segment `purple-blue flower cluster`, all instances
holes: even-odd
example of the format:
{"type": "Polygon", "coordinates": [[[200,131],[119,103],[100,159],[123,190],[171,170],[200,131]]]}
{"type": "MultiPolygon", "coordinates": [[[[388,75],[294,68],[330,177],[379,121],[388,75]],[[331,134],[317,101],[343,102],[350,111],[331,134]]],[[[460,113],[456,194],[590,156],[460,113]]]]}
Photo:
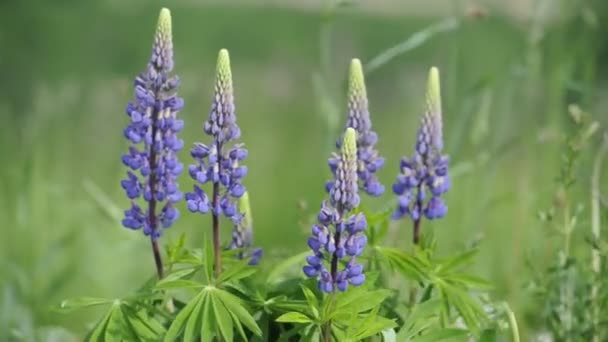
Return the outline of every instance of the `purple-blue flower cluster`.
{"type": "MultiPolygon", "coordinates": [[[[400,174],[393,186],[394,193],[398,195],[398,206],[393,215],[394,220],[409,215],[414,222],[419,222],[422,215],[431,220],[443,217],[447,214],[447,207],[441,196],[449,190],[450,180],[448,172],[449,158],[442,154],[443,143],[442,134],[442,124],[439,85],[439,76],[436,68],[432,68],[430,72],[427,95],[427,110],[422,120],[421,126],[418,132],[414,155],[412,158],[403,157],[400,164],[400,174]]],[[[415,234],[415,242],[417,238],[415,234]]]]}
{"type": "Polygon", "coordinates": [[[334,292],[336,288],[340,291],[345,291],[349,284],[357,286],[363,283],[365,279],[362,265],[356,263],[356,257],[361,255],[368,239],[364,233],[367,223],[364,214],[349,214],[359,204],[357,166],[356,132],[353,128],[347,128],[344,135],[344,140],[341,146],[341,154],[333,157],[337,161],[334,173],[334,180],[327,184],[329,191],[329,201],[324,201],[318,216],[318,223],[312,226],[312,236],[308,240],[308,244],[314,254],[307,257],[307,264],[302,271],[309,277],[316,277],[318,281],[318,286],[321,291],[329,293],[334,292]],[[344,267],[339,271],[339,263],[343,263],[344,267]]]}
{"type": "Polygon", "coordinates": [[[143,229],[145,235],[150,235],[154,241],[162,234],[159,224],[164,228],[170,227],[180,215],[175,205],[183,197],[178,186],[177,179],[184,166],[177,160],[177,152],[183,148],[183,141],[176,136],[184,127],[184,122],[175,116],[183,107],[184,101],[175,94],[179,83],[178,77],[169,75],[173,68],[173,52],[170,11],[164,8],[160,14],[151,57],[146,70],[135,79],[135,98],[125,109],[131,121],[124,131],[124,136],[132,143],[128,152],[122,156],[122,161],[130,170],[121,184],[131,202],[131,208],[125,211],[125,216],[121,223],[126,227],[132,229],[143,229]],[[145,211],[136,202],[142,197],[148,205],[145,211]]]}
{"type": "MultiPolygon", "coordinates": [[[[379,196],[384,193],[384,187],[379,181],[375,173],[383,167],[384,163],[384,158],[380,156],[378,152],[375,148],[378,138],[377,134],[372,129],[365,83],[361,62],[357,59],[352,59],[350,67],[349,76],[348,99],[348,114],[346,128],[353,128],[357,133],[357,158],[358,162],[357,169],[360,189],[372,196],[379,196]]],[[[338,160],[334,158],[329,160],[330,168],[334,171],[337,166],[338,160]]],[[[339,138],[336,145],[339,149],[342,142],[339,138]]]]}
{"type": "Polygon", "coordinates": [[[242,183],[242,179],[247,173],[247,167],[239,164],[247,157],[248,153],[241,143],[228,148],[227,144],[240,138],[240,130],[236,122],[232,78],[228,50],[221,50],[218,57],[216,81],[212,107],[209,114],[209,118],[204,124],[203,129],[205,133],[212,137],[211,145],[196,143],[191,150],[192,157],[196,160],[196,164],[189,166],[189,175],[200,184],[194,185],[194,191],[186,194],[188,209],[192,212],[207,213],[210,209],[215,216],[222,215],[233,220],[234,224],[238,224],[243,215],[238,215],[235,199],[242,197],[246,190],[242,183]],[[210,199],[200,186],[209,182],[213,184],[213,198],[210,199]],[[222,187],[223,193],[219,194],[222,187]]]}

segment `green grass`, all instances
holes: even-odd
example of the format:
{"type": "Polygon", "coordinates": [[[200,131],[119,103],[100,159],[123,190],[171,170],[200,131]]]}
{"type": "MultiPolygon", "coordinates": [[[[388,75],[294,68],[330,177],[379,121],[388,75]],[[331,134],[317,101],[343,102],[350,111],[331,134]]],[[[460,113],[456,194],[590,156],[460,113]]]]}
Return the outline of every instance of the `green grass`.
{"type": "MultiPolygon", "coordinates": [[[[61,3],[54,7],[41,2],[33,6],[6,4],[2,6],[33,19],[35,34],[18,25],[16,17],[3,14],[3,33],[14,28],[15,35],[2,36],[11,48],[0,64],[16,82],[0,81],[0,86],[9,96],[0,99],[1,178],[0,277],[0,332],[12,321],[39,326],[61,322],[81,332],[95,314],[60,316],[48,311],[48,307],[74,295],[120,296],[135,288],[155,271],[144,235],[121,228],[118,217],[127,203],[118,184],[124,171],[119,158],[127,145],[121,134],[126,121],[123,108],[131,98],[131,79],[144,67],[149,53],[158,7],[141,3],[123,7],[61,3]],[[31,37],[29,43],[17,38],[17,34],[31,37]]],[[[449,214],[446,220],[422,227],[436,232],[441,250],[454,250],[481,238],[478,271],[496,283],[496,296],[508,300],[525,329],[533,324],[523,312],[535,312],[522,288],[526,273],[525,256],[542,265],[548,257],[549,238],[535,218],[536,210],[548,206],[559,156],[557,140],[539,140],[563,127],[567,103],[574,100],[595,111],[596,62],[594,46],[578,39],[588,33],[584,27],[570,33],[577,21],[547,28],[547,38],[538,44],[529,43],[527,28],[493,16],[483,20],[466,19],[458,30],[435,37],[426,44],[380,68],[367,79],[374,129],[380,134],[379,148],[388,161],[379,176],[389,190],[396,174],[400,156],[411,153],[422,110],[426,69],[434,64],[441,69],[447,146],[454,174],[453,187],[448,195],[449,214]],[[572,42],[572,49],[559,49],[565,41],[572,42]]],[[[179,2],[172,6],[176,70],[184,82],[180,92],[187,104],[181,116],[187,122],[183,137],[187,146],[206,138],[200,129],[209,109],[216,53],[221,47],[230,49],[236,90],[237,114],[250,155],[247,184],[251,194],[256,240],[271,255],[288,255],[306,249],[304,237],[322,199],[324,181],[330,176],[325,163],[332,147],[324,114],[319,112],[311,75],[319,69],[319,14],[282,9],[234,7],[205,7],[179,2]]],[[[330,78],[340,81],[345,77],[350,57],[360,57],[364,62],[433,22],[436,18],[383,17],[348,12],[337,16],[333,22],[330,78]]],[[[162,239],[173,239],[185,231],[191,243],[201,243],[202,234],[210,228],[210,218],[189,214],[181,204],[182,218],[162,239]]],[[[411,227],[403,221],[394,225],[401,246],[408,249],[411,227]]],[[[381,200],[364,199],[366,206],[384,207],[394,200],[389,191],[381,200]]],[[[185,192],[192,186],[185,174],[180,185],[185,192]]],[[[344,117],[344,95],[336,99],[344,117]]],[[[224,238],[230,237],[228,225],[224,225],[224,238]]],[[[180,156],[189,163],[187,148],[180,156]]]]}

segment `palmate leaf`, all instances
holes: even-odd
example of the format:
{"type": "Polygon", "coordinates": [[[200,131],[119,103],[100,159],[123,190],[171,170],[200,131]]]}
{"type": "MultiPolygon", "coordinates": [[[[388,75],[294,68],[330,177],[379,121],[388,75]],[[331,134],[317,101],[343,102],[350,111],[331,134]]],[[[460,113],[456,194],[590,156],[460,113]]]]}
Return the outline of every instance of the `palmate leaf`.
{"type": "Polygon", "coordinates": [[[170,265],[177,263],[187,254],[187,251],[185,250],[186,234],[182,232],[176,242],[171,241],[167,244],[165,248],[167,256],[167,263],[170,265]]]}
{"type": "Polygon", "coordinates": [[[195,341],[198,335],[205,341],[211,341],[214,335],[219,334],[225,342],[234,341],[234,334],[235,328],[244,340],[248,339],[242,326],[244,326],[256,335],[261,336],[262,332],[252,316],[243,306],[241,299],[230,293],[213,286],[205,286],[182,310],[177,316],[170,326],[164,339],[166,342],[178,340],[176,339],[183,334],[183,341],[195,341]]]}
{"type": "Polygon", "coordinates": [[[319,312],[320,308],[319,302],[317,298],[313,292],[307,287],[303,285],[301,285],[301,287],[305,297],[308,304],[308,308],[310,311],[312,315],[312,317],[319,321],[320,316],[319,312]]]}
{"type": "Polygon", "coordinates": [[[401,273],[408,278],[417,281],[421,281],[429,277],[430,269],[431,265],[427,261],[420,258],[415,255],[411,255],[404,251],[398,249],[379,246],[375,248],[379,255],[383,257],[391,267],[393,269],[401,273]]]}
{"type": "Polygon", "coordinates": [[[114,311],[114,306],[112,306],[111,311],[110,309],[85,337],[85,342],[90,342],[104,341],[106,333],[105,332],[107,328],[110,319],[114,311]]]}
{"type": "Polygon", "coordinates": [[[468,331],[459,329],[443,328],[439,321],[440,311],[443,305],[443,301],[438,297],[416,305],[410,312],[399,331],[395,340],[401,342],[416,341],[469,341],[468,331]]]}
{"type": "Polygon", "coordinates": [[[337,303],[333,312],[331,312],[328,318],[338,320],[349,319],[353,313],[356,314],[364,313],[371,310],[378,308],[382,302],[388,298],[392,294],[391,290],[382,289],[376,290],[370,290],[363,287],[353,288],[337,297],[337,303]]]}
{"type": "Polygon", "coordinates": [[[217,296],[211,295],[210,298],[213,311],[217,324],[221,334],[225,340],[229,342],[234,340],[234,330],[233,321],[231,316],[222,302],[217,296]]]}
{"type": "Polygon", "coordinates": [[[180,334],[182,330],[186,325],[192,315],[197,317],[201,315],[201,311],[193,312],[195,308],[201,308],[207,295],[204,289],[200,293],[191,300],[188,303],[179,313],[174,320],[169,328],[165,337],[164,341],[168,342],[171,341],[175,341],[180,334]]]}
{"type": "Polygon", "coordinates": [[[238,327],[241,323],[244,325],[251,331],[256,335],[261,335],[261,331],[255,320],[251,315],[244,307],[242,303],[241,299],[226,291],[218,290],[216,295],[221,298],[223,303],[226,307],[238,320],[234,320],[238,327]]]}
{"type": "Polygon", "coordinates": [[[254,266],[249,265],[249,260],[242,260],[228,268],[221,273],[217,279],[217,283],[222,283],[230,281],[234,281],[248,277],[259,270],[254,266]]]}
{"type": "Polygon", "coordinates": [[[347,329],[347,333],[342,340],[347,341],[359,341],[369,337],[375,336],[381,333],[382,331],[396,327],[397,325],[393,320],[378,316],[379,305],[370,312],[355,320],[350,323],[349,329],[347,329]]]}
{"type": "Polygon", "coordinates": [[[321,331],[318,326],[312,325],[311,325],[307,327],[306,333],[302,336],[301,341],[304,342],[316,342],[321,341],[321,331]]]}
{"type": "Polygon", "coordinates": [[[157,290],[158,289],[164,290],[186,288],[200,288],[204,286],[204,285],[198,282],[189,279],[202,267],[198,266],[193,266],[180,269],[170,273],[165,277],[157,282],[155,286],[157,290]]]}
{"type": "Polygon", "coordinates": [[[447,274],[454,271],[463,266],[470,265],[475,257],[476,257],[479,251],[478,249],[470,249],[454,257],[444,260],[439,260],[438,263],[439,263],[438,274],[447,274]]]}
{"type": "Polygon", "coordinates": [[[420,335],[425,330],[434,326],[438,326],[437,322],[438,322],[439,315],[442,305],[442,300],[435,298],[416,305],[412,308],[399,331],[399,341],[413,338],[415,336],[420,335]]]}
{"type": "Polygon", "coordinates": [[[158,341],[166,331],[162,324],[153,317],[147,315],[144,311],[125,301],[120,301],[116,300],[110,307],[108,311],[89,333],[86,337],[84,341],[121,341],[125,340],[142,341],[158,341]]]}
{"type": "Polygon", "coordinates": [[[302,313],[298,312],[289,312],[279,316],[276,320],[277,322],[286,323],[311,323],[313,322],[311,318],[302,313]]]}
{"type": "MultiPolygon", "coordinates": [[[[204,303],[205,305],[205,300],[198,300],[192,307],[191,313],[186,322],[184,333],[183,337],[184,341],[194,341],[197,335],[197,334],[201,332],[201,323],[204,318],[205,313],[203,309],[204,303]]],[[[202,296],[206,296],[206,292],[203,292],[202,296]]]]}
{"type": "Polygon", "coordinates": [[[115,300],[111,299],[94,297],[81,297],[79,298],[69,299],[62,301],[58,309],[62,311],[70,311],[83,308],[101,305],[106,305],[111,303],[115,300]]]}
{"type": "Polygon", "coordinates": [[[439,265],[436,270],[435,275],[445,281],[461,287],[463,288],[488,290],[493,288],[489,282],[481,278],[463,273],[458,269],[471,264],[474,258],[478,253],[478,249],[471,249],[449,259],[439,261],[439,265]]]}
{"type": "Polygon", "coordinates": [[[487,316],[480,303],[465,290],[459,287],[443,282],[438,282],[437,285],[444,300],[448,305],[443,307],[445,311],[449,310],[449,306],[453,306],[458,312],[467,326],[472,332],[477,333],[479,332],[481,326],[485,324],[487,320],[487,316]]]}

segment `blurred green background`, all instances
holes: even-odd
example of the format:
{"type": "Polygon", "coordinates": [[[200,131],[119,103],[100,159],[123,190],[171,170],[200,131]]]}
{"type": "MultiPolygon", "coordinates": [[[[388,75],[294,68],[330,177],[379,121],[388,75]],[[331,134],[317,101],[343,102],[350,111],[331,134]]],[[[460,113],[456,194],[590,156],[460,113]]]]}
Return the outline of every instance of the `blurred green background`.
{"type": "MultiPolygon", "coordinates": [[[[65,298],[78,296],[123,297],[155,272],[147,239],[140,233],[121,228],[120,218],[128,203],[119,184],[125,170],[119,159],[128,146],[121,133],[128,120],[123,108],[132,97],[132,80],[147,64],[159,8],[166,6],[172,10],[176,69],[187,106],[180,114],[187,124],[182,137],[187,145],[206,139],[201,128],[210,107],[215,59],[219,49],[228,48],[231,54],[239,122],[250,153],[246,183],[252,199],[256,243],[264,247],[270,256],[286,256],[306,249],[305,235],[324,195],[324,181],[330,176],[326,162],[345,119],[345,78],[350,58],[359,57],[366,65],[395,44],[408,50],[369,70],[367,81],[373,124],[380,137],[378,147],[388,162],[379,175],[388,190],[381,199],[364,198],[364,204],[377,209],[394,205],[390,187],[398,170],[399,157],[412,152],[419,120],[423,112],[426,71],[435,64],[441,70],[446,148],[452,160],[453,187],[447,195],[449,214],[446,219],[422,227],[435,233],[441,252],[454,252],[479,241],[481,252],[475,271],[496,284],[495,297],[510,301],[525,331],[534,332],[539,310],[524,289],[529,262],[541,268],[551,259],[551,236],[536,219],[536,211],[550,206],[559,163],[560,134],[570,129],[566,105],[576,103],[607,125],[606,109],[608,53],[608,3],[602,0],[438,1],[359,0],[346,7],[327,1],[142,1],[7,0],[0,2],[0,190],[0,337],[19,340],[67,340],[59,324],[81,334],[96,317],[97,311],[61,316],[49,309],[65,298]]],[[[162,237],[165,242],[187,233],[191,247],[201,243],[203,232],[210,229],[210,218],[189,214],[181,204],[182,218],[162,237]]],[[[394,246],[410,247],[411,226],[404,221],[393,226],[394,246]]],[[[581,201],[588,199],[586,174],[582,174],[581,201]]],[[[180,187],[186,192],[192,185],[184,174],[180,187]]],[[[182,162],[189,163],[188,149],[183,149],[182,162]]],[[[223,225],[224,239],[230,236],[228,225],[223,225]]],[[[576,237],[582,242],[588,231],[581,231],[576,237]]]]}

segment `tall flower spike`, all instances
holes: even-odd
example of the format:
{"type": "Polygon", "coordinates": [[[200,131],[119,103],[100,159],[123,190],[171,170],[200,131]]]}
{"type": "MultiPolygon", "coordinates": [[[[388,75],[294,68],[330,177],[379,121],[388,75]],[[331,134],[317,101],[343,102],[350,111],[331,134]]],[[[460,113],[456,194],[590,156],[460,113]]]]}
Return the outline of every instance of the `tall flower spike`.
{"type": "MultiPolygon", "coordinates": [[[[232,239],[231,243],[228,249],[232,249],[251,248],[253,244],[253,229],[251,212],[248,192],[245,192],[238,201],[238,215],[242,218],[233,226],[232,239]]],[[[243,259],[251,257],[249,264],[252,265],[257,265],[263,254],[263,250],[260,248],[256,248],[249,252],[245,252],[239,253],[238,258],[243,259]]]]}
{"type": "Polygon", "coordinates": [[[417,244],[419,240],[420,221],[423,214],[429,220],[440,218],[447,214],[447,207],[441,197],[443,193],[447,192],[450,186],[448,171],[449,157],[441,154],[443,146],[442,127],[442,119],[439,75],[438,68],[432,67],[429,73],[426,98],[426,112],[422,119],[421,125],[418,134],[413,158],[402,158],[400,166],[400,172],[393,186],[393,192],[399,196],[397,208],[393,215],[393,219],[398,219],[404,216],[410,216],[414,223],[414,234],[413,241],[417,244]]]}
{"type": "Polygon", "coordinates": [[[334,175],[334,180],[328,183],[329,195],[329,200],[322,203],[321,210],[318,216],[318,223],[312,226],[312,236],[308,240],[308,244],[314,254],[307,256],[307,264],[302,271],[309,277],[317,277],[319,290],[330,293],[336,290],[345,291],[349,284],[357,286],[363,283],[365,279],[362,265],[356,263],[356,257],[361,255],[368,239],[363,232],[367,225],[365,217],[362,213],[350,215],[350,212],[359,205],[357,166],[356,130],[349,127],[345,132],[340,155],[335,154],[332,158],[336,160],[334,175]],[[343,268],[339,270],[339,260],[347,259],[343,268]]]}
{"type": "Polygon", "coordinates": [[[135,79],[135,99],[127,105],[126,112],[131,121],[124,131],[124,135],[131,143],[128,152],[122,156],[123,164],[129,168],[126,178],[120,183],[131,201],[131,208],[125,212],[125,216],[122,222],[125,227],[132,229],[143,229],[145,235],[149,235],[154,242],[160,235],[162,231],[159,226],[166,228],[170,227],[180,215],[174,204],[180,200],[182,195],[178,190],[177,178],[183,168],[177,157],[177,152],[183,148],[183,141],[176,137],[183,127],[183,121],[177,118],[177,112],[183,108],[183,100],[175,94],[180,79],[169,74],[173,68],[173,52],[171,26],[171,14],[165,7],[160,13],[151,56],[146,70],[135,79]],[[144,212],[137,202],[142,198],[148,204],[144,212]]]}
{"type": "MultiPolygon", "coordinates": [[[[345,130],[350,127],[354,129],[357,133],[357,143],[358,165],[357,170],[360,189],[372,196],[380,196],[384,191],[384,187],[379,181],[375,173],[382,168],[384,164],[384,160],[375,149],[375,145],[378,139],[377,134],[373,131],[368,106],[368,102],[364,76],[360,60],[358,59],[353,59],[350,64],[348,88],[348,115],[345,130]]],[[[332,170],[335,170],[337,160],[330,158],[329,163],[332,170]]],[[[342,142],[338,140],[337,145],[339,148],[342,142]]]]}
{"type": "Polygon", "coordinates": [[[216,272],[220,272],[219,235],[219,216],[223,215],[232,220],[234,224],[239,224],[242,217],[238,215],[235,200],[241,197],[246,191],[241,181],[247,173],[247,167],[239,164],[247,157],[248,151],[240,144],[228,145],[240,137],[240,130],[236,122],[232,78],[228,50],[222,49],[218,55],[214,94],[208,119],[203,126],[203,131],[212,138],[211,144],[196,143],[191,150],[191,155],[195,160],[195,164],[189,166],[189,174],[198,184],[194,186],[194,191],[186,194],[187,206],[190,211],[204,214],[211,210],[213,219],[213,230],[216,267],[216,272]],[[213,186],[211,200],[200,186],[211,182],[213,186]]]}
{"type": "Polygon", "coordinates": [[[223,215],[237,222],[241,219],[240,215],[235,215],[237,211],[235,200],[241,197],[245,192],[245,188],[242,184],[242,178],[247,174],[247,167],[239,164],[247,157],[247,151],[240,143],[228,148],[227,144],[240,137],[240,130],[237,125],[234,105],[232,79],[228,51],[224,49],[219,52],[215,89],[212,105],[208,119],[204,124],[203,129],[206,134],[212,137],[212,142],[208,145],[197,142],[191,150],[191,155],[197,163],[189,166],[189,175],[201,185],[208,183],[220,186],[223,190],[210,200],[204,191],[198,185],[194,185],[194,192],[186,194],[189,211],[205,214],[211,209],[214,215],[223,215]]]}

